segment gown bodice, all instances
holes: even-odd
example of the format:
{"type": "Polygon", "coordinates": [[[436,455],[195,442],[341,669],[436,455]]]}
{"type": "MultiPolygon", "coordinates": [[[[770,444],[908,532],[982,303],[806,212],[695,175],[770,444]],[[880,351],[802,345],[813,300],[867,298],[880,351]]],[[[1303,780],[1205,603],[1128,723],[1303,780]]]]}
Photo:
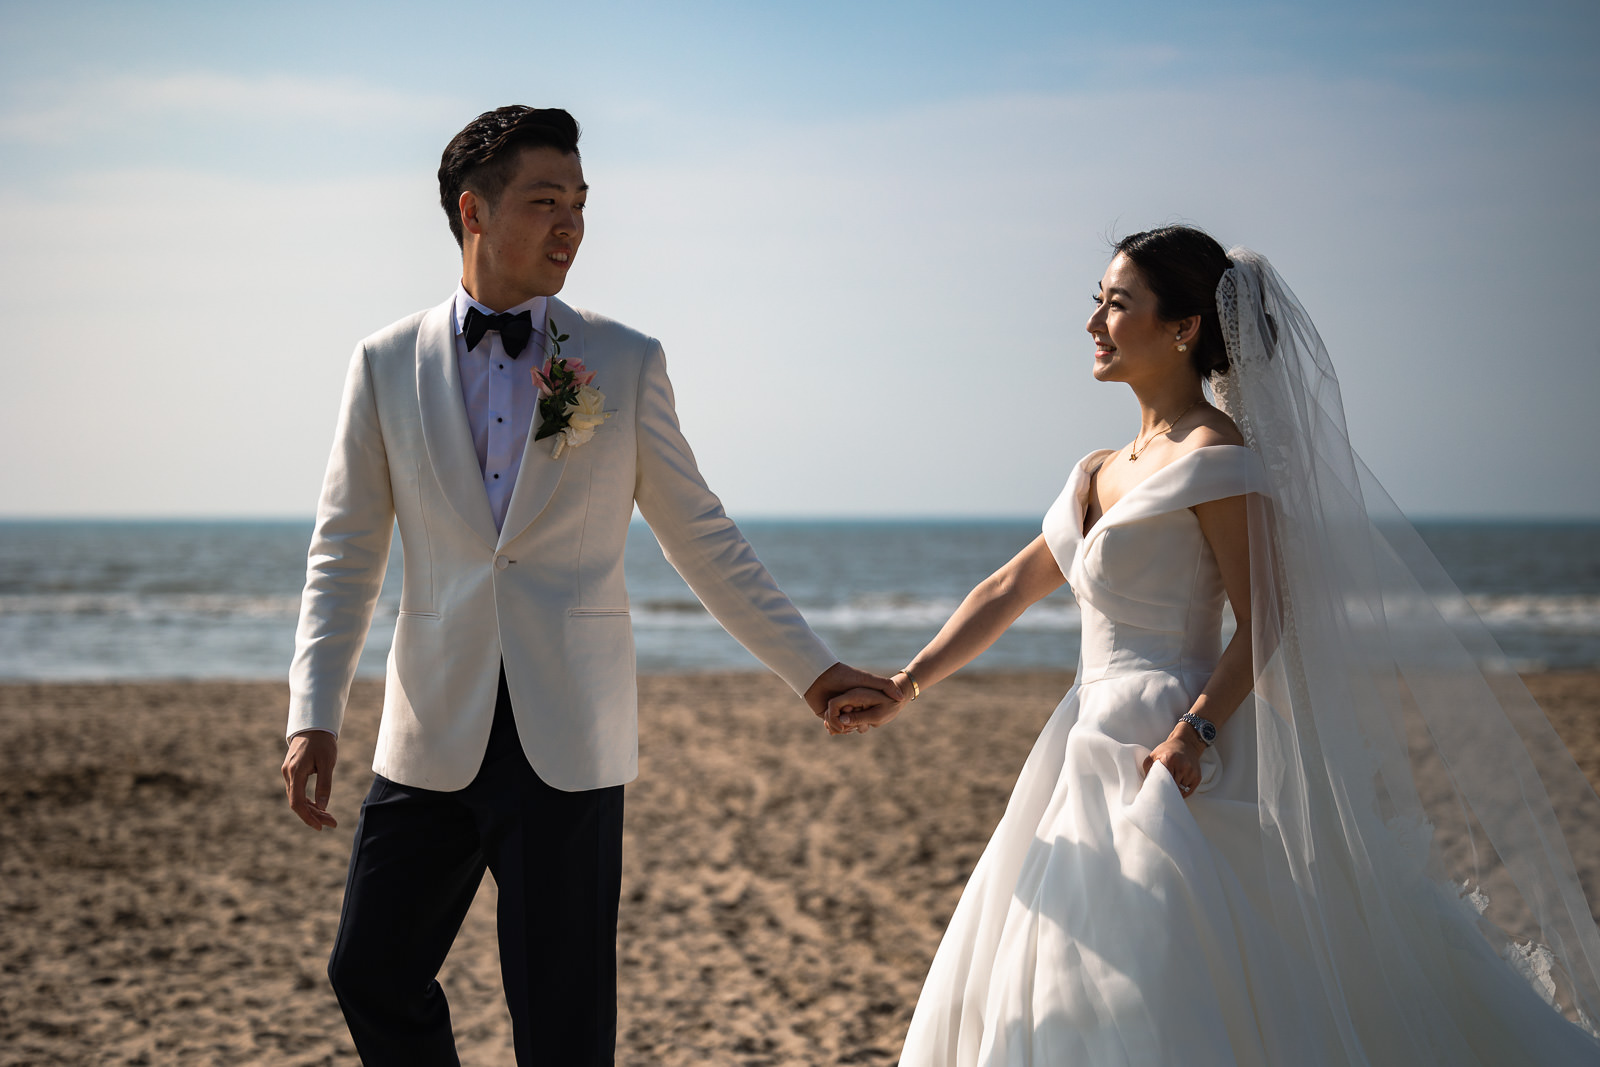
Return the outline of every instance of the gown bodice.
{"type": "Polygon", "coordinates": [[[1136,486],[1107,510],[1085,536],[1082,532],[1092,474],[1111,452],[1093,452],[1077,464],[1067,485],[1044,519],[1043,532],[1053,555],[1076,595],[1083,618],[1079,684],[1130,673],[1154,671],[1209,675],[1219,656],[1224,589],[1216,560],[1191,507],[1206,501],[1263,490],[1264,480],[1258,459],[1247,447],[1212,445],[1181,456],[1136,486]]]}

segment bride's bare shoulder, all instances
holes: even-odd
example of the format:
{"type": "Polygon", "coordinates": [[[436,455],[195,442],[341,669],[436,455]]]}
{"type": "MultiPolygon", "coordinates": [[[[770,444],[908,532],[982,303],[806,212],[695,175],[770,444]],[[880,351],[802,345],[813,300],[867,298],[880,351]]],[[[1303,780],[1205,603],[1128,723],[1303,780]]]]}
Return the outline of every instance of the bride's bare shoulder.
{"type": "Polygon", "coordinates": [[[1183,437],[1182,444],[1185,451],[1217,445],[1232,445],[1243,446],[1246,442],[1235,424],[1224,412],[1208,406],[1196,425],[1183,437]]]}

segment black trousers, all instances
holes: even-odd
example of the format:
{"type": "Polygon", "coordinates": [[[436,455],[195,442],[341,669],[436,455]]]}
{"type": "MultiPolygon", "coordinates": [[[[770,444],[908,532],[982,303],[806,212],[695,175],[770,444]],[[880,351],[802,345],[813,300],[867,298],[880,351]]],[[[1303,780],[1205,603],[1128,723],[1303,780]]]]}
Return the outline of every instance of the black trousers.
{"type": "Polygon", "coordinates": [[[472,783],[461,791],[443,792],[408,787],[377,776],[361,809],[329,976],[362,1061],[367,1067],[457,1065],[446,995],[435,979],[487,868],[499,887],[497,926],[504,989],[513,1024],[517,1065],[613,1065],[616,1028],[616,932],[621,873],[623,786],[569,793],[545,784],[530,767],[520,747],[503,670],[492,732],[483,764],[472,783]]]}

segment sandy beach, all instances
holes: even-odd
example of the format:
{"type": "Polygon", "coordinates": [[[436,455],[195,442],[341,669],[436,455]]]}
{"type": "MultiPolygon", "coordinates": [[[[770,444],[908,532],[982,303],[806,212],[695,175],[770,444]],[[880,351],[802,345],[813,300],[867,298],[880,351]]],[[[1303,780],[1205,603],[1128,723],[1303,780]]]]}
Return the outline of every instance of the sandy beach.
{"type": "MultiPolygon", "coordinates": [[[[940,932],[1038,730],[1071,680],[1058,672],[961,676],[929,693],[909,716],[869,737],[831,738],[777,679],[756,673],[660,676],[641,681],[642,774],[628,790],[620,958],[619,1064],[892,1064],[940,932]]],[[[262,682],[0,686],[0,946],[0,1064],[352,1064],[357,1061],[324,974],[382,698],[377,684],[359,683],[352,698],[333,803],[340,828],[317,835],[290,816],[278,778],[286,687],[262,682]]],[[[488,879],[443,971],[464,1064],[510,1064],[509,1020],[502,1005],[493,927],[494,887],[488,879]]],[[[1531,675],[1526,681],[1591,781],[1600,781],[1600,672],[1531,675]]],[[[1600,826],[1580,827],[1571,849],[1586,861],[1600,855],[1600,826]]]]}

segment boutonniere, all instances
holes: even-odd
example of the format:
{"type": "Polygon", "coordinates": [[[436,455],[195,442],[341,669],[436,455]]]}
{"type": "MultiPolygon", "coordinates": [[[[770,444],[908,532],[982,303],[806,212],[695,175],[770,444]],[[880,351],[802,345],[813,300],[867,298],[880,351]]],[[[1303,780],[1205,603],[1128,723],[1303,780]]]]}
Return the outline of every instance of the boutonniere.
{"type": "Polygon", "coordinates": [[[604,394],[592,385],[596,373],[586,369],[581,359],[561,357],[561,343],[570,337],[559,332],[552,318],[548,323],[548,335],[552,348],[542,368],[535,367],[531,374],[541,396],[537,407],[542,421],[534,440],[557,437],[551,452],[552,459],[559,458],[565,448],[579,446],[589,441],[597,428],[612,414],[603,410],[604,394]]]}

